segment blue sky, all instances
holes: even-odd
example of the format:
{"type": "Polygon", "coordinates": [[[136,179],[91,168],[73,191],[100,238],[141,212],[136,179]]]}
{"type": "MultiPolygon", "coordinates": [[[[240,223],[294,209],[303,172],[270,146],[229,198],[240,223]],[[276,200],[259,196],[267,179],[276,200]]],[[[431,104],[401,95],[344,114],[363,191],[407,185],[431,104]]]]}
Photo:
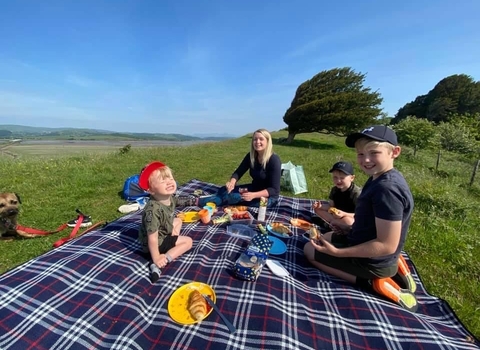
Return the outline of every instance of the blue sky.
{"type": "Polygon", "coordinates": [[[433,88],[446,75],[465,73],[480,81],[480,0],[444,0],[390,1],[380,0],[294,1],[160,0],[154,1],[94,0],[70,1],[66,0],[18,1],[0,0],[0,123],[50,127],[83,127],[116,131],[194,134],[216,134],[243,135],[262,127],[274,131],[285,127],[283,116],[293,99],[297,86],[321,71],[346,66],[367,74],[365,85],[382,93],[384,111],[393,116],[401,106],[433,88]]]}

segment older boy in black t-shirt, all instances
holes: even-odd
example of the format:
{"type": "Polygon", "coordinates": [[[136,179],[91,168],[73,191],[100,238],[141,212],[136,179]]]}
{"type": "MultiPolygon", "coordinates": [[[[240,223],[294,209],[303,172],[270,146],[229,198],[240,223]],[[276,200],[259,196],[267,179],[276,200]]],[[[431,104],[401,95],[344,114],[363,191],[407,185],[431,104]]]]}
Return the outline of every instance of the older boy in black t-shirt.
{"type": "Polygon", "coordinates": [[[405,243],[413,209],[413,198],[407,183],[401,173],[394,168],[394,160],[400,155],[401,149],[398,145],[396,134],[392,129],[382,125],[375,125],[348,136],[345,143],[349,147],[356,147],[358,165],[369,177],[358,200],[355,212],[355,220],[351,229],[346,232],[330,232],[320,236],[317,242],[311,241],[305,245],[304,252],[308,260],[315,266],[323,271],[367,289],[375,291],[411,311],[416,311],[418,305],[414,294],[416,286],[401,253],[405,243]]]}

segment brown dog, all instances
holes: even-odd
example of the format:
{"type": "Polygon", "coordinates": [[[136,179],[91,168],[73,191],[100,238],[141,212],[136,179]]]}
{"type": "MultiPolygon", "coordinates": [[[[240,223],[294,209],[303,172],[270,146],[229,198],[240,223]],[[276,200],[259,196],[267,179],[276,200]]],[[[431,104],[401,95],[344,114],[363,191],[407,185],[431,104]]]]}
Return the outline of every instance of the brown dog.
{"type": "Polygon", "coordinates": [[[21,201],[19,197],[16,193],[0,193],[0,238],[16,236],[18,234],[16,228],[17,222],[17,218],[19,211],[19,204],[21,204],[21,201]]]}

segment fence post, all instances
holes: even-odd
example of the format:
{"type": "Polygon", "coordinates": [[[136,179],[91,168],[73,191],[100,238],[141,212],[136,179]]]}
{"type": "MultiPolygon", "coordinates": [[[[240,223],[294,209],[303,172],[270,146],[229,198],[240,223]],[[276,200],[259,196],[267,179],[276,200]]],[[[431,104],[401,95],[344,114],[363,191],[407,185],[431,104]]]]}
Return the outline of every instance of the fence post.
{"type": "Polygon", "coordinates": [[[470,182],[470,188],[473,184],[475,176],[480,164],[480,160],[477,160],[477,161],[474,167],[470,182]]]}
{"type": "Polygon", "coordinates": [[[436,165],[435,170],[438,171],[439,162],[440,160],[441,152],[439,149],[437,156],[436,165]]]}

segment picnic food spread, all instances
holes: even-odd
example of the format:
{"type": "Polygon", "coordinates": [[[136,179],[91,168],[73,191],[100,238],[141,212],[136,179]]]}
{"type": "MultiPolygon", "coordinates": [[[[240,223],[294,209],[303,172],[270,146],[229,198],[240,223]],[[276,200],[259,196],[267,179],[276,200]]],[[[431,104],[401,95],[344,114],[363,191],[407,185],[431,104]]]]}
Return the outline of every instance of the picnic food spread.
{"type": "Polygon", "coordinates": [[[262,234],[267,234],[267,230],[265,228],[262,224],[258,224],[257,227],[260,231],[262,234]]]}
{"type": "Polygon", "coordinates": [[[246,206],[227,206],[229,207],[225,207],[224,210],[225,213],[229,213],[244,212],[248,210],[248,207],[246,206]]]}
{"type": "MultiPolygon", "coordinates": [[[[168,310],[169,314],[175,322],[186,325],[189,324],[194,324],[200,321],[194,317],[190,311],[190,296],[193,291],[196,291],[202,294],[208,295],[215,303],[216,299],[216,295],[212,287],[207,284],[200,282],[190,282],[178,288],[171,296],[168,303],[168,310]]],[[[213,310],[210,306],[206,306],[206,312],[203,318],[207,317],[213,310]]],[[[204,301],[206,305],[205,299],[204,301]]]]}
{"type": "Polygon", "coordinates": [[[182,222],[188,223],[193,222],[194,222],[200,219],[198,212],[194,211],[191,211],[187,212],[180,212],[175,216],[178,218],[182,220],[182,222]]]}
{"type": "Polygon", "coordinates": [[[341,213],[337,208],[333,207],[330,207],[328,210],[329,213],[334,215],[338,217],[342,216],[341,215],[341,213]]]}
{"type": "Polygon", "coordinates": [[[305,220],[300,219],[296,218],[297,219],[292,218],[290,221],[290,222],[293,226],[298,227],[305,230],[309,230],[312,226],[312,224],[305,220]]]}
{"type": "Polygon", "coordinates": [[[317,229],[313,226],[312,226],[309,231],[310,239],[314,240],[318,240],[320,235],[320,234],[317,229]]]}
{"type": "Polygon", "coordinates": [[[270,229],[276,233],[277,233],[288,236],[292,233],[291,232],[289,228],[283,224],[278,222],[274,222],[269,225],[272,228],[270,229]]]}
{"type": "Polygon", "coordinates": [[[193,318],[197,320],[201,320],[206,316],[207,310],[207,304],[205,299],[198,290],[194,290],[190,295],[189,298],[188,309],[191,314],[192,314],[193,318]]]}
{"type": "Polygon", "coordinates": [[[232,218],[236,220],[243,219],[250,219],[250,216],[247,211],[243,212],[233,212],[232,214],[232,218]]]}

